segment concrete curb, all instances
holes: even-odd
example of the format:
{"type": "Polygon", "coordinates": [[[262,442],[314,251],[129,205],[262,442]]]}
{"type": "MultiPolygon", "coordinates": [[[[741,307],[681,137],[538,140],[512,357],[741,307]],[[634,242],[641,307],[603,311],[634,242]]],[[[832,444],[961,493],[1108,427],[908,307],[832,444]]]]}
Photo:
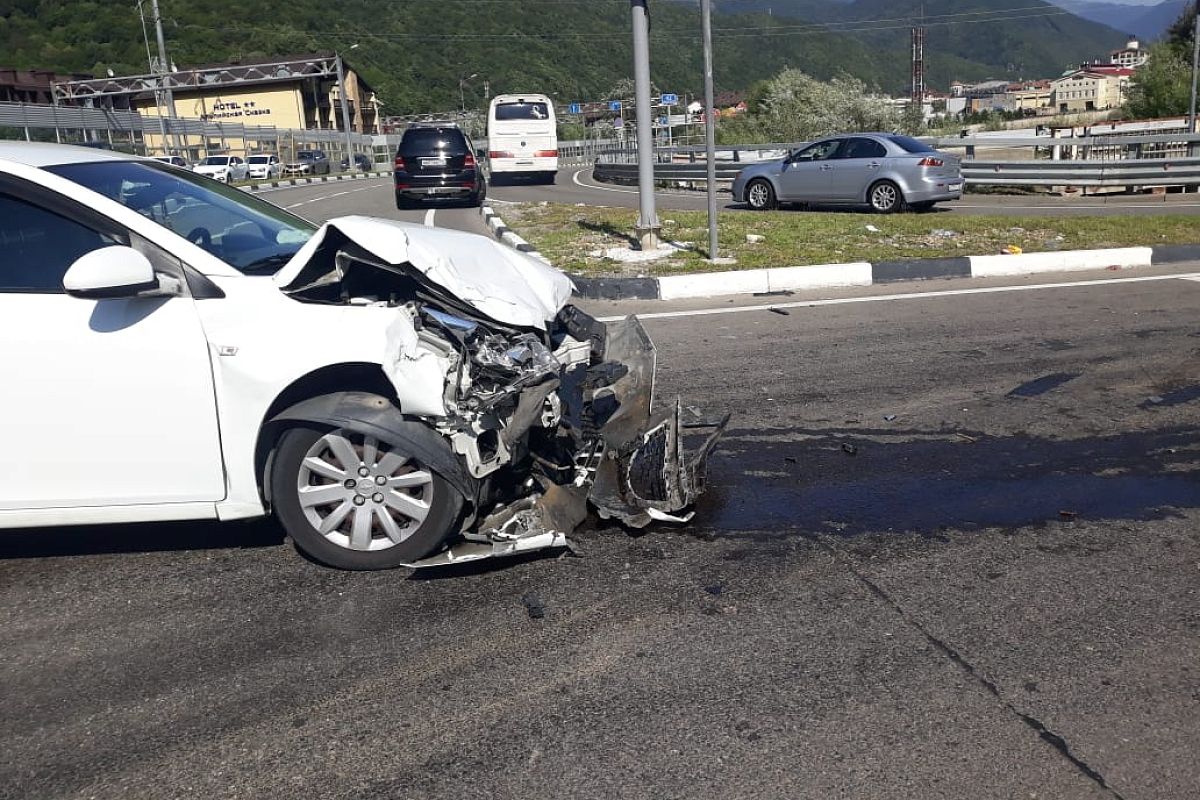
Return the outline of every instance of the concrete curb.
{"type": "Polygon", "coordinates": [[[1015,255],[993,255],[851,263],[689,274],[649,278],[592,278],[573,276],[580,296],[596,299],[656,299],[671,300],[729,295],[758,294],[948,278],[971,278],[1026,275],[1047,272],[1070,272],[1105,269],[1127,269],[1200,260],[1200,245],[1166,245],[1160,246],[1050,252],[1015,255]]]}
{"type": "Polygon", "coordinates": [[[549,264],[549,260],[539,252],[529,243],[506,226],[503,221],[490,206],[485,205],[480,207],[480,212],[488,228],[496,238],[517,250],[549,264]]]}
{"type": "Polygon", "coordinates": [[[281,177],[275,180],[236,187],[250,192],[265,191],[276,189],[285,189],[300,185],[306,185],[310,184],[383,177],[391,173],[383,171],[374,171],[372,172],[356,172],[350,175],[342,173],[327,175],[319,177],[309,177],[287,178],[281,177]]]}

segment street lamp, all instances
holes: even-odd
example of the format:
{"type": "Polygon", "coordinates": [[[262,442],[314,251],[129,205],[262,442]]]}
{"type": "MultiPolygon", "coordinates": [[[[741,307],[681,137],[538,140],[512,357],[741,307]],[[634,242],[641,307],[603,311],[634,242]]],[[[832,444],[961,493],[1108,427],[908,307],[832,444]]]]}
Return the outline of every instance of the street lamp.
{"type": "MultiPolygon", "coordinates": [[[[343,59],[340,53],[335,53],[342,121],[347,152],[347,166],[349,171],[353,172],[354,168],[353,159],[353,144],[349,113],[349,100],[346,89],[343,59]]],[[[360,44],[356,43],[347,48],[351,50],[358,48],[360,44]]]]}
{"type": "Polygon", "coordinates": [[[466,77],[459,79],[460,99],[460,108],[463,113],[465,113],[465,100],[464,87],[467,82],[479,76],[479,73],[474,73],[466,77]]]}

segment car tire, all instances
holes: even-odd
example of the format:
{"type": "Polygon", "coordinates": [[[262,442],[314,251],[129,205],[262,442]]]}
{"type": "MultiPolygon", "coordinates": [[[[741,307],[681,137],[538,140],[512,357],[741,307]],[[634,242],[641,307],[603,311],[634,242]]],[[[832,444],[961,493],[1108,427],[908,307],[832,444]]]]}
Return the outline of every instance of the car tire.
{"type": "Polygon", "coordinates": [[[757,211],[771,210],[777,207],[777,199],[773,186],[766,179],[754,179],[746,187],[745,192],[746,202],[750,209],[757,211]]]}
{"type": "Polygon", "coordinates": [[[320,563],[347,570],[388,570],[419,559],[431,553],[456,529],[464,498],[445,479],[403,451],[403,441],[394,449],[368,436],[348,430],[302,426],[289,428],[280,438],[271,463],[269,479],[274,513],[298,549],[320,563]]]}
{"type": "Polygon", "coordinates": [[[905,203],[900,188],[893,181],[881,180],[872,185],[868,191],[867,198],[872,211],[881,214],[889,214],[894,213],[902,209],[905,203]]]}

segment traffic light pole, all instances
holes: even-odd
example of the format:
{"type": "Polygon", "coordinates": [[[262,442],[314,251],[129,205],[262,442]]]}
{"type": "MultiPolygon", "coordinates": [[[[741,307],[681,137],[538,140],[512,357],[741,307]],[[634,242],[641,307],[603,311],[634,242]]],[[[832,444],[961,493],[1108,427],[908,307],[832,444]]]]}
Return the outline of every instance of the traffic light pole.
{"type": "Polygon", "coordinates": [[[647,251],[657,249],[661,228],[656,214],[654,190],[654,161],[649,54],[649,21],[648,0],[631,0],[637,137],[637,151],[639,182],[639,215],[636,226],[636,234],[642,250],[647,251]]]}

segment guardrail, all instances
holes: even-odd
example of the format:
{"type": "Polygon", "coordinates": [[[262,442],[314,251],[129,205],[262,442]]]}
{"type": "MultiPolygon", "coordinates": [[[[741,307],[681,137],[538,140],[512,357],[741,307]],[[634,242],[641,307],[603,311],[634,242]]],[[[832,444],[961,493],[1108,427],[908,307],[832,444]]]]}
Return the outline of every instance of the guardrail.
{"type": "MultiPolygon", "coordinates": [[[[924,140],[941,150],[965,149],[962,167],[964,182],[971,185],[1042,187],[1144,188],[1174,186],[1200,186],[1200,135],[1182,133],[1141,135],[1099,135],[1075,137],[959,137],[924,140]],[[1010,149],[1031,147],[1031,160],[994,160],[979,156],[980,149],[1010,149]]],[[[656,149],[655,179],[662,182],[700,184],[706,180],[706,160],[703,147],[690,146],[656,149]]],[[[731,183],[741,169],[759,161],[778,158],[809,143],[801,142],[718,147],[716,154],[717,181],[731,183]]],[[[636,150],[624,148],[601,153],[595,161],[594,176],[597,180],[618,183],[637,183],[636,150]]]]}

